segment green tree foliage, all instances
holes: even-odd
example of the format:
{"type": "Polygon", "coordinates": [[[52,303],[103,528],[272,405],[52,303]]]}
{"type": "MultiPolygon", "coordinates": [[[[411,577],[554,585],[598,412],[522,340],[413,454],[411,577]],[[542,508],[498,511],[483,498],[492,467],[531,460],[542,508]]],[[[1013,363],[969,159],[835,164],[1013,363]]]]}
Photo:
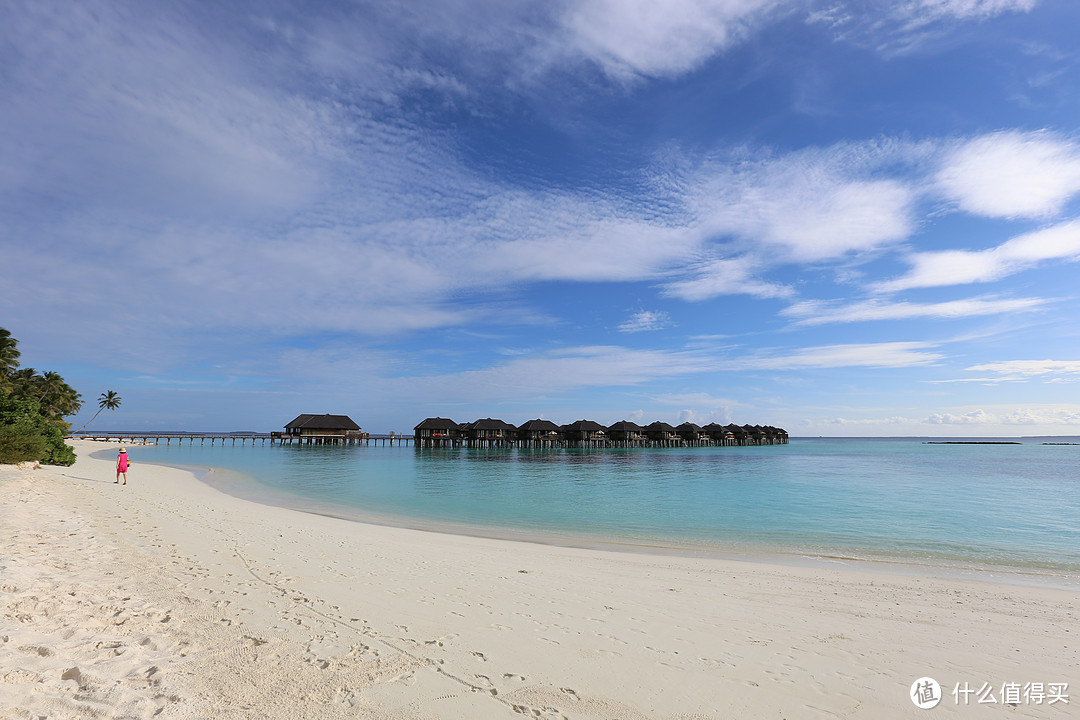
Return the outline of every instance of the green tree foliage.
{"type": "Polygon", "coordinates": [[[76,459],[73,451],[64,441],[65,423],[59,423],[46,417],[42,412],[40,404],[31,399],[16,399],[10,396],[0,396],[0,462],[9,463],[37,460],[47,464],[62,465],[72,465],[76,459]]]}
{"type": "Polygon", "coordinates": [[[19,353],[16,341],[6,329],[0,328],[0,462],[6,463],[36,460],[50,464],[71,465],[75,460],[74,451],[63,442],[64,435],[70,430],[70,424],[63,419],[78,412],[82,405],[80,394],[67,384],[59,374],[51,371],[39,374],[32,368],[20,368],[18,363],[19,353]]]}
{"type": "Polygon", "coordinates": [[[18,360],[20,353],[17,349],[17,341],[13,338],[8,330],[0,327],[0,378],[6,377],[11,371],[18,367],[18,360]]]}

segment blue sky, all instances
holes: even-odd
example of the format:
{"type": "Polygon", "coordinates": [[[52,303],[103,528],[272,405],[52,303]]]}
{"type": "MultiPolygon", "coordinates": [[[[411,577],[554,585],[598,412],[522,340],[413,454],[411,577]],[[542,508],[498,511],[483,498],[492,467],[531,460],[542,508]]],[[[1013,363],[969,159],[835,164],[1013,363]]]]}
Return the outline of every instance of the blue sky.
{"type": "Polygon", "coordinates": [[[273,430],[302,412],[348,413],[368,431],[408,431],[423,417],[529,419],[774,424],[796,435],[1080,435],[1080,265],[1080,4],[1069,0],[668,0],[364,2],[141,3],[5,2],[0,35],[0,320],[20,341],[23,365],[59,371],[87,400],[79,425],[107,388],[120,392],[124,406],[94,422],[101,429],[273,430]]]}

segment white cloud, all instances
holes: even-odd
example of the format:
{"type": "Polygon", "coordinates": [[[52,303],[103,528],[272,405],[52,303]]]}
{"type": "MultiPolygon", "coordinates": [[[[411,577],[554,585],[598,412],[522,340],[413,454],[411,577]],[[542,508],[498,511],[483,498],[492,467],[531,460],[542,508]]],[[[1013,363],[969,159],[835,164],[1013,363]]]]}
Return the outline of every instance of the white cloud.
{"type": "Polygon", "coordinates": [[[1080,258],[1080,220],[1074,220],[1013,238],[994,248],[981,251],[954,250],[949,251],[914,253],[906,258],[914,266],[908,274],[896,279],[875,284],[873,289],[884,292],[892,292],[914,288],[955,285],[994,281],[1027,269],[1047,260],[1075,260],[1080,258]]]}
{"type": "Polygon", "coordinates": [[[980,364],[967,368],[968,371],[977,372],[991,372],[1006,376],[1029,378],[1041,376],[1080,376],[1080,361],[1057,361],[1046,359],[1048,360],[1019,360],[980,364]]]}
{"type": "Polygon", "coordinates": [[[1011,12],[1027,12],[1034,8],[1040,0],[895,0],[891,2],[868,2],[864,0],[833,0],[833,2],[813,6],[807,17],[807,23],[823,25],[833,31],[835,39],[871,48],[887,56],[903,55],[917,52],[941,39],[955,25],[961,22],[981,22],[1011,12]]]}
{"type": "Polygon", "coordinates": [[[810,326],[835,323],[923,318],[953,319],[979,316],[1033,311],[1046,306],[1049,301],[1041,298],[1002,299],[986,297],[980,297],[936,303],[890,302],[876,299],[845,305],[809,300],[796,303],[781,311],[781,315],[797,319],[795,325],[810,326]]]}
{"type": "Polygon", "coordinates": [[[392,381],[397,395],[403,398],[415,398],[426,402],[459,401],[479,402],[488,399],[526,398],[535,399],[583,389],[633,386],[668,378],[712,370],[710,359],[702,353],[658,350],[638,350],[615,346],[583,346],[514,358],[493,367],[445,374],[416,376],[392,381]]]}
{"type": "Polygon", "coordinates": [[[882,147],[875,144],[853,145],[842,144],[829,148],[808,150],[755,162],[734,157],[723,163],[709,163],[688,179],[687,199],[705,235],[738,237],[747,246],[766,257],[780,253],[782,260],[800,262],[822,261],[861,252],[905,239],[914,230],[913,205],[917,193],[902,180],[881,176],[881,166],[918,150],[900,143],[882,147]]]}
{"type": "Polygon", "coordinates": [[[965,371],[990,374],[973,377],[928,381],[934,383],[976,383],[992,385],[1000,383],[1025,382],[1037,379],[1047,383],[1080,382],[1080,361],[1056,361],[1048,360],[1014,360],[980,364],[968,367],[965,371]]]}
{"type": "Polygon", "coordinates": [[[929,350],[934,344],[922,342],[888,342],[884,343],[850,344],[810,347],[783,354],[764,355],[730,361],[731,366],[740,369],[790,370],[796,369],[859,367],[893,368],[917,366],[934,364],[946,356],[929,350]]]}
{"type": "Polygon", "coordinates": [[[925,421],[930,424],[984,424],[997,423],[997,419],[991,416],[981,409],[960,415],[949,413],[936,413],[929,416],[925,421]]]}
{"type": "Polygon", "coordinates": [[[651,311],[641,310],[619,325],[618,328],[620,332],[631,333],[659,330],[671,325],[671,320],[667,313],[659,311],[651,311]]]}
{"type": "Polygon", "coordinates": [[[656,77],[677,75],[694,69],[714,55],[739,41],[773,9],[783,4],[782,0],[669,0],[663,3],[644,0],[583,0],[567,5],[562,21],[569,34],[569,41],[579,52],[599,63],[608,74],[617,77],[637,75],[656,77]]]}
{"type": "Polygon", "coordinates": [[[913,206],[917,192],[904,180],[886,176],[885,166],[918,161],[928,150],[920,144],[892,142],[843,144],[750,161],[743,152],[702,163],[698,168],[672,173],[671,179],[686,207],[687,227],[703,240],[702,258],[682,270],[689,276],[664,284],[664,294],[694,302],[728,294],[746,294],[762,298],[791,297],[793,289],[763,277],[768,270],[784,264],[817,263],[873,251],[908,238],[914,227],[913,206]]]}
{"type": "Polygon", "coordinates": [[[760,280],[754,277],[754,264],[749,257],[735,259],[715,260],[703,263],[694,269],[695,277],[668,283],[663,288],[663,292],[666,296],[679,298],[688,301],[700,301],[723,295],[744,294],[762,298],[781,297],[788,297],[793,293],[791,289],[779,284],[760,280]]]}
{"type": "Polygon", "coordinates": [[[920,23],[944,17],[960,19],[982,19],[992,17],[1007,12],[1028,12],[1038,4],[1039,0],[911,0],[899,6],[897,13],[920,23]]]}
{"type": "Polygon", "coordinates": [[[1024,133],[1016,131],[989,134],[960,143],[948,151],[936,178],[937,183],[945,196],[955,201],[962,210],[973,214],[996,218],[1045,217],[1059,212],[1065,203],[1080,191],[1080,147],[1049,132],[1024,133]]]}
{"type": "Polygon", "coordinates": [[[988,412],[982,409],[976,409],[960,414],[947,412],[931,414],[924,422],[934,425],[973,425],[1040,426],[1080,425],[1080,406],[1035,406],[1033,407],[1021,407],[995,412],[988,412]]]}
{"type": "Polygon", "coordinates": [[[220,214],[277,216],[307,202],[319,187],[322,158],[334,152],[337,141],[318,102],[282,95],[279,90],[254,81],[229,53],[166,9],[159,13],[92,2],[59,6],[36,2],[34,12],[6,14],[3,41],[10,41],[19,62],[7,57],[8,68],[18,74],[0,93],[5,109],[0,144],[0,166],[17,159],[21,172],[9,189],[37,197],[61,198],[77,208],[82,203],[109,211],[163,213],[193,218],[220,214]]]}

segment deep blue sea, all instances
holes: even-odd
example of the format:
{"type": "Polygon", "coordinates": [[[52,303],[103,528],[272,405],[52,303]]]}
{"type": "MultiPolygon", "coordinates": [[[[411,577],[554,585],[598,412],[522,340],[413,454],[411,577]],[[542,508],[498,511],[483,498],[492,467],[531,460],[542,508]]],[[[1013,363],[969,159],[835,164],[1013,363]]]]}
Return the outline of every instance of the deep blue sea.
{"type": "Polygon", "coordinates": [[[1080,574],[1080,445],[1047,445],[1043,442],[1080,442],[1080,438],[1024,438],[1014,445],[929,444],[926,439],[796,438],[787,446],[665,449],[528,450],[444,449],[371,446],[233,446],[167,445],[129,447],[136,477],[139,462],[216,469],[203,479],[228,492],[248,498],[343,517],[496,536],[523,536],[552,542],[670,547],[691,550],[907,561],[962,567],[1016,567],[1070,575],[1080,574]]]}

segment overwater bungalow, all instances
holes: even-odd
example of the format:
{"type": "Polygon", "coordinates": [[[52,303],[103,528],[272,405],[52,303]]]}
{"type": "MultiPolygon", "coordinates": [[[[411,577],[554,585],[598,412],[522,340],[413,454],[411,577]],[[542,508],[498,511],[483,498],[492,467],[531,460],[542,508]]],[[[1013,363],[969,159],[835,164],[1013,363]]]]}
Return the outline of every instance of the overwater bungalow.
{"type": "Polygon", "coordinates": [[[559,426],[552,421],[541,419],[534,419],[521,424],[517,429],[517,438],[518,444],[524,447],[534,447],[553,446],[559,444],[561,440],[559,426]]]}
{"type": "Polygon", "coordinates": [[[684,422],[675,428],[675,432],[686,445],[694,446],[710,444],[710,438],[703,430],[703,428],[692,422],[684,422]]]}
{"type": "Polygon", "coordinates": [[[438,417],[426,419],[414,427],[414,442],[417,447],[452,447],[461,443],[461,436],[459,424],[449,419],[438,417]]]}
{"type": "Polygon", "coordinates": [[[757,426],[747,424],[743,426],[744,431],[746,435],[746,444],[759,445],[764,444],[765,434],[761,428],[757,426]]]}
{"type": "Polygon", "coordinates": [[[602,425],[596,422],[588,420],[580,420],[561,427],[567,446],[574,447],[591,447],[606,444],[607,440],[607,429],[602,425]]]}
{"type": "Polygon", "coordinates": [[[710,423],[702,428],[703,431],[714,445],[723,446],[735,445],[735,440],[734,435],[724,426],[717,423],[710,423]]]}
{"type": "Polygon", "coordinates": [[[642,427],[634,422],[625,420],[614,423],[606,429],[609,440],[619,446],[639,446],[644,444],[647,440],[642,427]]]}
{"type": "Polygon", "coordinates": [[[733,423],[724,426],[713,422],[703,428],[689,421],[676,427],[660,420],[644,427],[625,419],[606,427],[594,421],[582,420],[560,426],[550,420],[538,419],[527,421],[516,427],[500,419],[486,418],[461,424],[445,418],[434,417],[426,419],[415,426],[413,439],[416,447],[521,447],[526,448],[557,447],[648,447],[761,445],[784,444],[788,442],[787,431],[773,426],[737,425],[733,423]]]}
{"type": "Polygon", "coordinates": [[[741,426],[737,425],[733,423],[729,423],[725,429],[731,434],[734,439],[734,444],[738,445],[742,445],[746,444],[746,439],[747,437],[745,429],[741,426]]]}
{"type": "Polygon", "coordinates": [[[517,430],[515,426],[498,419],[484,418],[464,425],[462,430],[465,444],[474,447],[494,447],[509,446],[517,440],[517,430]]]}
{"type": "Polygon", "coordinates": [[[673,446],[681,444],[681,439],[675,431],[675,428],[669,424],[661,421],[657,421],[649,425],[645,426],[644,431],[649,441],[654,444],[662,446],[673,446]]]}
{"type": "Polygon", "coordinates": [[[336,444],[359,441],[363,436],[360,426],[346,415],[318,414],[300,414],[284,427],[284,433],[271,433],[272,439],[279,439],[283,442],[294,442],[310,444],[336,444]]]}

